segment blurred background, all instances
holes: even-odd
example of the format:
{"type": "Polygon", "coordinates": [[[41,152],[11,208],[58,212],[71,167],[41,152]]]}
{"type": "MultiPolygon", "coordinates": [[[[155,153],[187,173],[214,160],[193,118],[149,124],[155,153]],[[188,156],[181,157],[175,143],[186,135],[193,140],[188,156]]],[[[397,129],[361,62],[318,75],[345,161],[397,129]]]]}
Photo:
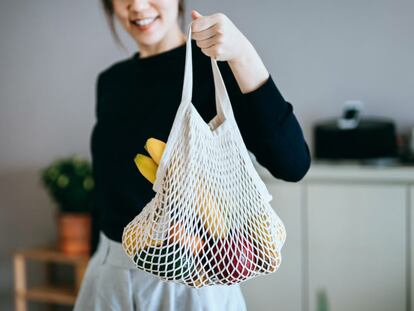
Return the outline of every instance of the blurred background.
{"type": "MultiPolygon", "coordinates": [[[[414,116],[414,2],[410,0],[287,1],[263,0],[258,2],[248,1],[191,0],[186,2],[186,24],[190,19],[190,9],[196,9],[203,15],[224,12],[253,43],[286,100],[293,104],[295,113],[302,126],[314,158],[309,174],[300,183],[285,183],[275,180],[263,169],[257,167],[273,195],[272,205],[287,225],[287,240],[282,266],[276,274],[247,282],[243,287],[249,310],[313,311],[318,310],[355,310],[398,311],[413,310],[414,284],[412,243],[414,219],[414,169],[412,163],[414,116]]],[[[82,258],[71,261],[59,256],[63,267],[53,266],[47,269],[34,263],[24,265],[25,252],[13,263],[17,251],[54,243],[57,238],[57,207],[41,181],[40,171],[57,159],[74,155],[90,160],[89,140],[95,117],[95,85],[97,74],[112,63],[131,56],[137,49],[135,43],[119,31],[128,51],[121,50],[113,41],[99,1],[1,0],[0,6],[0,310],[14,310],[16,277],[21,287],[27,274],[26,286],[42,281],[46,272],[54,280],[73,281],[82,271],[82,258]]],[[[55,309],[70,310],[70,299],[58,291],[54,297],[35,296],[45,301],[62,299],[64,307],[55,305],[55,309]]],[[[45,310],[46,304],[34,300],[28,303],[29,310],[45,310]]],[[[36,256],[44,261],[58,257],[47,254],[36,256]]]]}

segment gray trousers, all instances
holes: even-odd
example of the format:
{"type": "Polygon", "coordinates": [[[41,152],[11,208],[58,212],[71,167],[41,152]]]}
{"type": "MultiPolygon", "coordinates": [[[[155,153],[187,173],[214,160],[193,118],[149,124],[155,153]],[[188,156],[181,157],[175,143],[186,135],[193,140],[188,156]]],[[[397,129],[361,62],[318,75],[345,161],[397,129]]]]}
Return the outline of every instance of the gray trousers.
{"type": "Polygon", "coordinates": [[[245,302],[239,285],[225,286],[226,285],[209,286],[198,289],[171,282],[164,282],[152,275],[136,268],[131,260],[125,253],[121,244],[110,239],[101,231],[98,247],[88,264],[75,305],[74,311],[181,311],[246,311],[245,302]]]}

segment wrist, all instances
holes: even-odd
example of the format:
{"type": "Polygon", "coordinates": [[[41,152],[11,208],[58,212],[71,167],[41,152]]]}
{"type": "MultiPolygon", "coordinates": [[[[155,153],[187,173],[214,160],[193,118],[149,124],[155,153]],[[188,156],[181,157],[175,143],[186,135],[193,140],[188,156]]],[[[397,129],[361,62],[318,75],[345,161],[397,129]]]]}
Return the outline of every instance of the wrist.
{"type": "Polygon", "coordinates": [[[228,63],[238,83],[240,89],[243,94],[251,92],[257,89],[266,82],[269,77],[269,74],[263,62],[253,46],[247,41],[246,45],[241,45],[242,54],[234,59],[228,60],[228,63]]]}
{"type": "Polygon", "coordinates": [[[230,65],[239,66],[245,66],[252,62],[254,59],[258,57],[257,53],[252,44],[246,39],[246,43],[242,46],[240,50],[242,53],[239,55],[229,60],[228,62],[230,65]]]}

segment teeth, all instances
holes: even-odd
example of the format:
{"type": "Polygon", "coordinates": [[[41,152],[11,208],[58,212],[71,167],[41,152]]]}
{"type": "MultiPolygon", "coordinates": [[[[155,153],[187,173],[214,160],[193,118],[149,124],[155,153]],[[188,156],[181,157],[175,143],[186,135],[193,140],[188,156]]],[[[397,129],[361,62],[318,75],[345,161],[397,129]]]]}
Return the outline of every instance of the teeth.
{"type": "Polygon", "coordinates": [[[148,18],[134,21],[135,24],[139,26],[144,26],[149,24],[153,22],[156,18],[155,17],[153,18],[148,18]]]}

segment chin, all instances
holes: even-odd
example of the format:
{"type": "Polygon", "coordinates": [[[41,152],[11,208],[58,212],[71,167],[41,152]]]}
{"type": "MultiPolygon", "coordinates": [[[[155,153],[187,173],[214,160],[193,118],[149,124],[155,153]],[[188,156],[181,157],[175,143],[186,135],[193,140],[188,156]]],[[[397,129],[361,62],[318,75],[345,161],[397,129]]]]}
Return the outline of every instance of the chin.
{"type": "Polygon", "coordinates": [[[139,44],[140,45],[152,45],[156,44],[162,40],[163,36],[164,35],[160,32],[155,33],[150,35],[142,35],[136,38],[136,40],[139,44]]]}

